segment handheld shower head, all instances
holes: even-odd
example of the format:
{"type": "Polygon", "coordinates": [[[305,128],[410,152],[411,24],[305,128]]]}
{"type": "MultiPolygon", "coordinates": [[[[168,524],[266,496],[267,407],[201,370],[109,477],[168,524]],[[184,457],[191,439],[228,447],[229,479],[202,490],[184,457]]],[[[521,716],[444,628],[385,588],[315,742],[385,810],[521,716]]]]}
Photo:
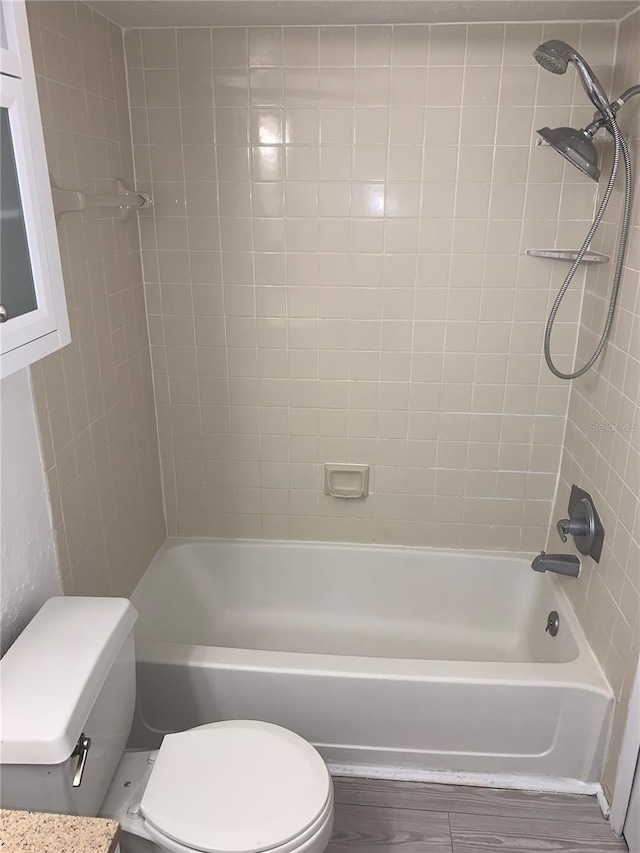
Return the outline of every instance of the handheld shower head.
{"type": "Polygon", "coordinates": [[[612,115],[611,103],[602,85],[593,71],[581,55],[568,44],[560,40],[550,40],[540,45],[533,53],[534,58],[545,69],[556,74],[565,74],[570,60],[576,67],[583,86],[592,103],[602,114],[606,119],[612,115]]]}
{"type": "Polygon", "coordinates": [[[544,126],[536,132],[559,153],[586,175],[597,182],[600,176],[600,170],[598,166],[598,155],[590,133],[586,130],[579,130],[569,127],[561,127],[553,129],[544,126]]]}
{"type": "Polygon", "coordinates": [[[564,42],[557,40],[551,40],[540,45],[533,53],[534,59],[544,68],[554,74],[564,74],[568,68],[567,50],[571,52],[571,48],[564,42]]]}

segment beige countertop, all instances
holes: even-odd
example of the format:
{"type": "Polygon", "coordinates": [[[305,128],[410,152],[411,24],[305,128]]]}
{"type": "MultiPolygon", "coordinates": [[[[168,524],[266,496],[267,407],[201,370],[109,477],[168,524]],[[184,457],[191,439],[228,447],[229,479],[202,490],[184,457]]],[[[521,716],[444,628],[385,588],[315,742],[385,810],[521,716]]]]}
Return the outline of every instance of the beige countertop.
{"type": "Polygon", "coordinates": [[[116,847],[120,829],[116,820],[68,815],[0,809],[0,850],[4,853],[113,853],[116,847]]]}

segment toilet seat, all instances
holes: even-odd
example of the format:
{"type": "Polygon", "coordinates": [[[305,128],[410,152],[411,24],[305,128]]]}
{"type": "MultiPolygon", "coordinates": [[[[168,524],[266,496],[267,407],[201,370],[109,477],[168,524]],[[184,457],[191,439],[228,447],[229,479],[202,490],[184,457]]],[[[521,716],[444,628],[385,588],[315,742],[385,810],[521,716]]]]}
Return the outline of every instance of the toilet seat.
{"type": "MultiPolygon", "coordinates": [[[[270,848],[261,853],[318,853],[325,850],[331,837],[333,825],[333,812],[334,802],[333,791],[331,791],[330,797],[324,810],[316,822],[301,835],[282,845],[270,848]]],[[[145,822],[144,827],[144,837],[156,842],[162,849],[174,853],[201,853],[193,848],[184,845],[164,835],[145,822]]]]}
{"type": "Polygon", "coordinates": [[[147,832],[159,844],[181,853],[281,853],[301,849],[306,842],[322,831],[333,814],[333,797],[331,780],[324,761],[307,741],[285,728],[257,721],[224,721],[165,736],[140,804],[140,810],[147,832]]]}

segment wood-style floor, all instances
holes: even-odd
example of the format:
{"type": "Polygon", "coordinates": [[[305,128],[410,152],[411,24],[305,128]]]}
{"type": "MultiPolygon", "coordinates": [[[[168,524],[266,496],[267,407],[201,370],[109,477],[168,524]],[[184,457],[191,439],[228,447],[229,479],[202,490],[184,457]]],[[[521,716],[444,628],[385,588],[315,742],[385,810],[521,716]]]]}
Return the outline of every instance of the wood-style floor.
{"type": "Polygon", "coordinates": [[[443,785],[336,777],[334,781],[336,807],[334,835],[326,853],[467,853],[628,853],[625,842],[615,836],[608,823],[603,818],[595,798],[575,795],[562,795],[443,785]]]}

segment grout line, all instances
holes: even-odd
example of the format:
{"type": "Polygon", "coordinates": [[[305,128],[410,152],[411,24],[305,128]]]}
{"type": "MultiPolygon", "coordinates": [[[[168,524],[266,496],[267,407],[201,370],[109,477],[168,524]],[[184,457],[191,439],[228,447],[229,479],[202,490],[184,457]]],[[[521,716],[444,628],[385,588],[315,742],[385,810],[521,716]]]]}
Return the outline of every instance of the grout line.
{"type": "MultiPolygon", "coordinates": [[[[193,344],[195,365],[196,403],[200,429],[202,456],[200,462],[203,497],[205,488],[204,461],[204,436],[202,414],[202,404],[200,384],[200,375],[198,367],[198,351],[193,282],[191,239],[189,233],[189,225],[190,217],[187,204],[187,175],[185,165],[185,150],[182,99],[180,80],[180,65],[178,47],[177,30],[175,30],[173,39],[176,58],[177,80],[177,103],[180,138],[182,173],[182,181],[176,181],[181,184],[184,203],[185,231],[188,259],[189,291],[191,306],[193,344]]],[[[174,522],[175,528],[179,533],[179,509],[176,461],[175,452],[172,460],[175,492],[175,515],[174,522]]],[[[168,374],[167,379],[169,390],[169,398],[173,407],[172,397],[170,387],[170,378],[168,374]]],[[[172,433],[174,431],[172,411],[172,433]]],[[[166,350],[166,329],[165,331],[165,352],[166,350]]],[[[166,316],[163,316],[163,328],[166,316]]],[[[215,132],[215,117],[214,119],[214,134],[215,132]]],[[[215,114],[214,105],[211,106],[215,114]]]]}
{"type": "MultiPolygon", "coordinates": [[[[142,288],[145,307],[145,318],[153,394],[153,401],[155,416],[156,439],[158,447],[158,461],[165,532],[169,534],[168,520],[169,514],[167,508],[163,459],[161,446],[158,407],[157,380],[158,374],[154,368],[151,353],[151,338],[149,324],[150,313],[148,309],[147,286],[144,266],[142,244],[142,217],[136,216],[140,258],[140,266],[142,278],[142,288]]],[[[129,118],[129,130],[134,187],[137,186],[137,174],[133,126],[131,114],[130,70],[126,53],[125,30],[121,28],[123,58],[125,73],[129,118]]],[[[144,92],[144,105],[146,132],[146,148],[150,166],[151,160],[149,138],[149,111],[147,105],[144,60],[142,54],[142,33],[139,37],[141,57],[141,66],[142,84],[144,92]]],[[[155,228],[156,216],[156,208],[151,208],[151,215],[154,221],[156,265],[159,267],[157,232],[155,228]]],[[[175,482],[175,465],[173,465],[174,472],[173,479],[174,499],[177,507],[177,498],[175,482]]],[[[164,311],[163,313],[163,349],[166,353],[166,347],[164,331],[164,311]]],[[[153,189],[153,174],[150,167],[150,174],[149,183],[153,189]]],[[[159,295],[160,301],[162,297],[160,281],[158,281],[159,295]]]]}

